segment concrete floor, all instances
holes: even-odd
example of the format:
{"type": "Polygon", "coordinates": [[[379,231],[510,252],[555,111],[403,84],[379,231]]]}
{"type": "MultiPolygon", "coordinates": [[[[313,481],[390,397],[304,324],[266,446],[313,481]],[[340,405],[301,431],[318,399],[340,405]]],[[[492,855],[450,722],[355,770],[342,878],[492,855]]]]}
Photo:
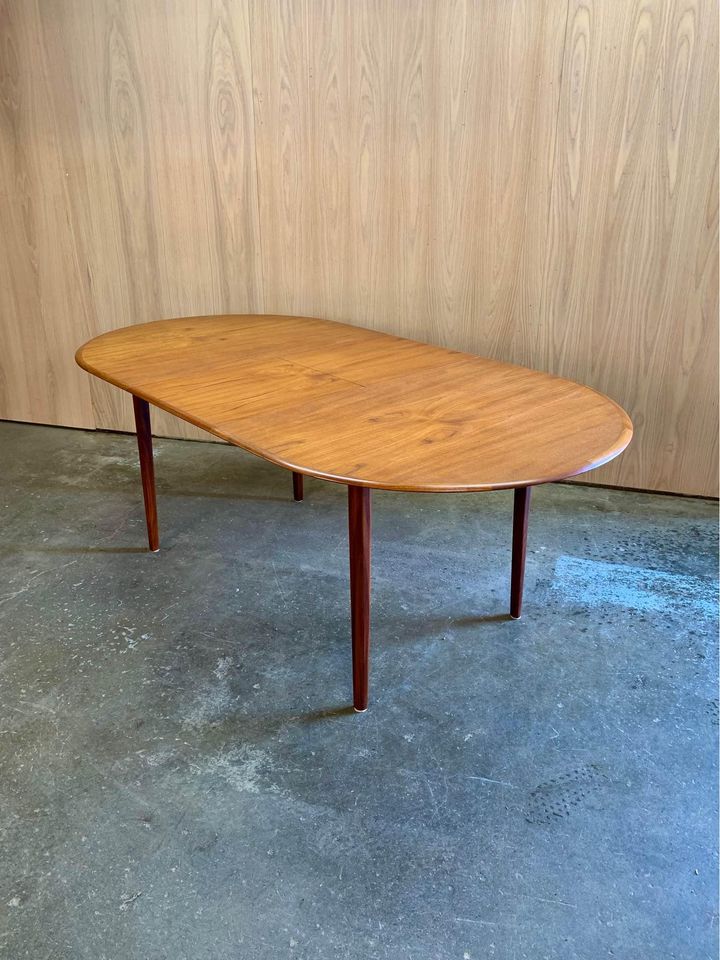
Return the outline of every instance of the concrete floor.
{"type": "Polygon", "coordinates": [[[39,960],[344,960],[542,960],[714,958],[717,954],[715,594],[718,506],[710,502],[563,485],[538,489],[531,517],[525,612],[522,622],[506,620],[511,495],[375,495],[373,649],[370,712],[351,713],[344,488],[306,480],[306,502],[292,502],[290,474],[227,446],[170,441],[156,443],[162,552],[147,554],[133,437],[0,423],[0,957],[39,960]]]}

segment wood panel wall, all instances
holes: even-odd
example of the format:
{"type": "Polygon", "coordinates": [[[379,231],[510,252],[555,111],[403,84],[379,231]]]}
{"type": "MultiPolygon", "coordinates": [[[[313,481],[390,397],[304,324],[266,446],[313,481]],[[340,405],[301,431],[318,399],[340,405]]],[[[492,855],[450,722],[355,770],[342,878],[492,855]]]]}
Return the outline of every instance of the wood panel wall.
{"type": "MultiPolygon", "coordinates": [[[[718,104],[717,0],[271,0],[0,0],[0,417],[90,427],[130,429],[130,409],[121,393],[90,379],[72,364],[74,348],[88,337],[114,327],[161,317],[222,312],[287,312],[339,319],[530,365],[587,382],[619,400],[633,416],[637,437],[623,457],[592,475],[600,482],[717,496],[718,104]]],[[[158,414],[156,432],[189,437],[200,431],[158,414]]]]}

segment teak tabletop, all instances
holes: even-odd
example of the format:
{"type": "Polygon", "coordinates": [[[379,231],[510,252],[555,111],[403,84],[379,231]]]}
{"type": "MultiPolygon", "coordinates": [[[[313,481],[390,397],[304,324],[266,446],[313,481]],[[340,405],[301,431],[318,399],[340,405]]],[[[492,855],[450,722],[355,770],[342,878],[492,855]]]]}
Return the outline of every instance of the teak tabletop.
{"type": "Polygon", "coordinates": [[[359,711],[367,708],[369,632],[370,488],[437,493],[515,488],[511,616],[520,616],[530,487],[576,475],[605,463],[623,451],[633,435],[629,417],[616,403],[586,386],[533,370],[322,319],[268,315],[226,315],[165,320],[122,328],[93,339],[78,350],[76,360],[85,370],[133,394],[150,546],[159,548],[148,402],[293,472],[295,499],[302,500],[302,474],[348,485],[353,649],[354,705],[359,711]]]}

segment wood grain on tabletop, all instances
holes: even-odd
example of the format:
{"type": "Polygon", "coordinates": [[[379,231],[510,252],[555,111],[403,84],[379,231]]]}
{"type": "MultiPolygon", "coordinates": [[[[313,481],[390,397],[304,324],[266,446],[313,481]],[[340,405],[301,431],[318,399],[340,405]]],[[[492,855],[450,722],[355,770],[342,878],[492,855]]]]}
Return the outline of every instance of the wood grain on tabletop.
{"type": "Polygon", "coordinates": [[[558,479],[583,472],[617,455],[628,443],[633,432],[628,417],[617,404],[587,387],[536,371],[351,326],[312,318],[249,315],[173,319],[127,328],[95,338],[78,351],[78,362],[89,372],[264,458],[307,475],[365,486],[398,490],[453,491],[504,488],[558,479]]]}

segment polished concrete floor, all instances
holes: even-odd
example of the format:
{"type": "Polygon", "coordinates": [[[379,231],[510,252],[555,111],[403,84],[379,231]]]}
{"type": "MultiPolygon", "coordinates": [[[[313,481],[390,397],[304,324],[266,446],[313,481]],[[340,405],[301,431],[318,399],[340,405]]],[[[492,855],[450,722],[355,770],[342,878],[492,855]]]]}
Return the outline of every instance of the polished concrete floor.
{"type": "Polygon", "coordinates": [[[525,614],[519,623],[506,619],[511,495],[375,495],[372,705],[364,716],[351,712],[344,489],[307,480],[305,503],[292,502],[290,474],[227,446],[173,441],[156,443],[162,552],[147,554],[133,437],[5,423],[0,429],[0,956],[14,960],[386,960],[700,960],[717,957],[716,634],[717,505],[711,502],[557,484],[536,491],[531,518],[525,614]]]}

